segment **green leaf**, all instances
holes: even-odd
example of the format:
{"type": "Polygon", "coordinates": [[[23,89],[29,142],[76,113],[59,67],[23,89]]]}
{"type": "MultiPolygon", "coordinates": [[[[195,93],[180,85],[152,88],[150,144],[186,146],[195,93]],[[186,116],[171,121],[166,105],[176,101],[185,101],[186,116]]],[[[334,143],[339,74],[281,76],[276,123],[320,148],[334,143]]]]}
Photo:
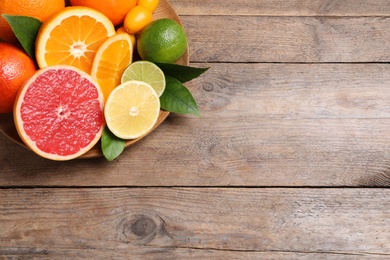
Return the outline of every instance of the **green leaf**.
{"type": "Polygon", "coordinates": [[[35,41],[39,30],[42,24],[42,22],[37,19],[31,17],[25,16],[15,16],[3,14],[2,16],[7,20],[20,43],[30,57],[35,61],[35,41]]]}
{"type": "Polygon", "coordinates": [[[108,127],[105,127],[101,139],[101,146],[103,154],[108,161],[111,161],[118,157],[123,151],[125,147],[125,140],[119,138],[112,134],[108,127]]]}
{"type": "Polygon", "coordinates": [[[180,81],[175,78],[166,75],[166,87],[163,93],[160,98],[161,108],[171,112],[179,113],[184,114],[193,114],[200,117],[200,113],[196,102],[191,93],[180,81]]]}
{"type": "Polygon", "coordinates": [[[199,68],[181,65],[176,64],[162,63],[155,63],[164,73],[166,75],[173,77],[177,79],[181,82],[184,83],[189,81],[198,77],[209,69],[210,68],[199,68]]]}

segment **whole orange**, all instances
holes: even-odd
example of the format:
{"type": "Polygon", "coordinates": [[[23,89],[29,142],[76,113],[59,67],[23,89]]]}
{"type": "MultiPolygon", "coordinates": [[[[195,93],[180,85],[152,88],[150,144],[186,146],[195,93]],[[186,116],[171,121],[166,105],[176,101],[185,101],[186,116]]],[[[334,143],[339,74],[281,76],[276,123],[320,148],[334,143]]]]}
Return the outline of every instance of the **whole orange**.
{"type": "Polygon", "coordinates": [[[106,15],[111,21],[115,26],[120,24],[123,22],[126,15],[129,11],[131,9],[137,4],[137,0],[106,0],[102,1],[94,0],[69,0],[73,6],[84,6],[92,8],[106,15]]]}
{"type": "Polygon", "coordinates": [[[9,43],[4,42],[0,42],[0,114],[12,112],[16,96],[22,84],[36,72],[36,67],[34,61],[24,52],[18,48],[14,46],[9,43]]]}
{"type": "Polygon", "coordinates": [[[65,0],[20,0],[16,1],[12,0],[0,0],[0,38],[1,38],[12,43],[17,43],[17,40],[12,30],[8,23],[1,15],[5,14],[12,15],[18,15],[34,17],[42,22],[46,21],[52,14],[57,12],[65,7],[65,0]]]}

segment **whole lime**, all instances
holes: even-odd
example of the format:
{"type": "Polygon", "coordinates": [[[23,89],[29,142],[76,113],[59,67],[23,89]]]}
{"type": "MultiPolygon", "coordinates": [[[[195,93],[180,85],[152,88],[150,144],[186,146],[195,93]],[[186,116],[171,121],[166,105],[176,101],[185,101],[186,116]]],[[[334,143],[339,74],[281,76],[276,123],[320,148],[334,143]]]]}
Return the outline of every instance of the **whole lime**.
{"type": "Polygon", "coordinates": [[[187,38],[184,29],[174,20],[167,18],[163,18],[154,21],[145,27],[145,28],[141,33],[137,41],[138,52],[141,58],[141,59],[153,62],[170,63],[176,62],[184,53],[187,47],[187,38]]]}

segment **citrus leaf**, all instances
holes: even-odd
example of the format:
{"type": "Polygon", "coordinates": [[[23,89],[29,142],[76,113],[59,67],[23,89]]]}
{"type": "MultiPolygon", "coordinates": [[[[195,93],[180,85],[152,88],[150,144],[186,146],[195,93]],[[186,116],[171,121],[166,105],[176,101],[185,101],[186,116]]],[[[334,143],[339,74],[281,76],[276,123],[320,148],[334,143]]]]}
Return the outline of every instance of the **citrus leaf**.
{"type": "Polygon", "coordinates": [[[101,146],[103,154],[108,161],[111,161],[118,157],[123,151],[125,147],[125,140],[121,139],[117,137],[113,134],[111,132],[107,127],[105,127],[101,139],[101,146]]]}
{"type": "Polygon", "coordinates": [[[16,16],[4,14],[2,15],[10,25],[15,35],[29,56],[35,61],[35,41],[39,30],[42,24],[42,22],[32,17],[24,16],[16,16]]]}
{"type": "Polygon", "coordinates": [[[166,75],[165,80],[166,78],[166,87],[163,93],[160,98],[161,108],[171,112],[179,113],[184,114],[193,114],[200,117],[200,113],[196,102],[191,93],[180,81],[175,78],[166,75]]]}
{"type": "Polygon", "coordinates": [[[189,81],[198,77],[209,69],[210,68],[198,68],[194,67],[175,64],[165,63],[155,63],[164,73],[164,74],[175,78],[181,82],[184,83],[189,81]]]}

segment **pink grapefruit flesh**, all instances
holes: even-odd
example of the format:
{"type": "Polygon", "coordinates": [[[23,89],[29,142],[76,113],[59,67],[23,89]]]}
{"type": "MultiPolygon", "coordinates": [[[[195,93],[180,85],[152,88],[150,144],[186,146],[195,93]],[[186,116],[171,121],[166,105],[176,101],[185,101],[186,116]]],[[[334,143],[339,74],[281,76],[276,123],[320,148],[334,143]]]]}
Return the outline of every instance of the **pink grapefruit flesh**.
{"type": "Polygon", "coordinates": [[[90,150],[100,139],[105,124],[103,110],[104,104],[104,100],[102,92],[98,84],[86,73],[74,67],[63,65],[51,66],[37,71],[31,78],[24,83],[17,96],[14,108],[14,122],[19,135],[23,141],[32,151],[45,158],[55,160],[68,160],[76,158],[90,150]]]}

